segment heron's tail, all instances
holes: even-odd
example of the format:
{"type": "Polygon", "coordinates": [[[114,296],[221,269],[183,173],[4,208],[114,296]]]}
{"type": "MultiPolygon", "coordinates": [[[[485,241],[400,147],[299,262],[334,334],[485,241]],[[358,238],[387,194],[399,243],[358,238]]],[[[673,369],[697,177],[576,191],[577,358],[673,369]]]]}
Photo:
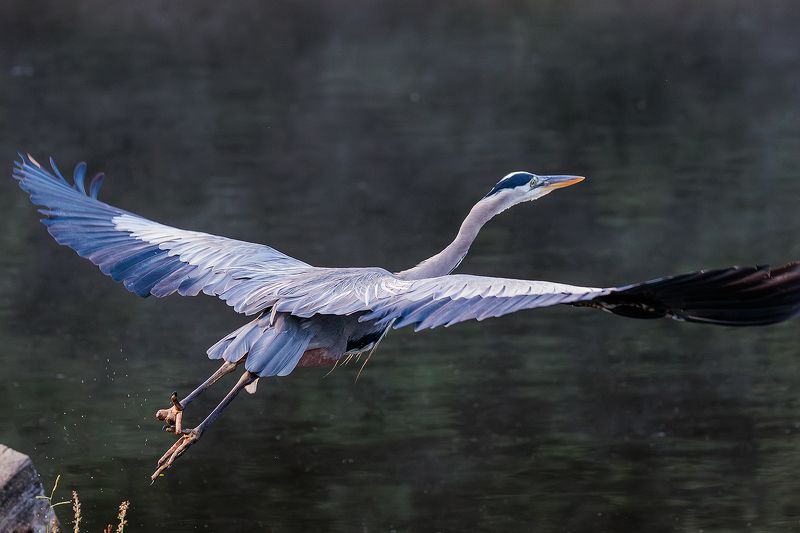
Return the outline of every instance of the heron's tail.
{"type": "Polygon", "coordinates": [[[603,309],[618,315],[635,318],[655,318],[668,317],[684,321],[733,326],[752,326],[773,324],[792,318],[800,313],[800,261],[780,266],[732,267],[724,269],[701,271],[670,277],[661,278],[616,289],[608,294],[578,305],[586,305],[603,309]]]}
{"type": "Polygon", "coordinates": [[[304,326],[299,318],[279,312],[272,322],[269,312],[264,312],[254,320],[228,335],[207,350],[210,359],[223,359],[230,362],[238,362],[246,355],[245,368],[261,377],[270,376],[285,376],[292,372],[307,348],[313,336],[312,332],[304,326]]]}

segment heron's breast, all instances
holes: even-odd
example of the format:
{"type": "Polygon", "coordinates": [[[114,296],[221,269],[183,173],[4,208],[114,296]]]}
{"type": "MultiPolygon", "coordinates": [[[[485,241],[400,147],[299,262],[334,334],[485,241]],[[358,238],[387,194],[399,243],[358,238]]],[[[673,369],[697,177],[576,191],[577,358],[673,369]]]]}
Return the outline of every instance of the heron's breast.
{"type": "Polygon", "coordinates": [[[316,348],[314,349],[306,350],[296,366],[306,368],[313,367],[332,366],[341,356],[341,354],[333,353],[327,348],[316,348]]]}

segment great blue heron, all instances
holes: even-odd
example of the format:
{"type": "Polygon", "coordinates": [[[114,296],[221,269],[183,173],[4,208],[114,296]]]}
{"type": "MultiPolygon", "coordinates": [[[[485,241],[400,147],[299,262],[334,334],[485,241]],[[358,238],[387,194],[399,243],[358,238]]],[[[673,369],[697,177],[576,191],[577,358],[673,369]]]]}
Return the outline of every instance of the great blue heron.
{"type": "Polygon", "coordinates": [[[541,176],[526,172],[513,172],[505,176],[470,210],[453,241],[440,252],[410,269],[395,273],[379,268],[316,268],[267,246],[166,226],[99,201],[97,197],[104,176],[100,173],[85,185],[86,164],[76,165],[71,186],[50,159],[52,171],[46,170],[30,156],[20,155],[12,174],[45,216],[42,221],[58,243],[69,246],[138,296],[196,295],[201,292],[220,297],[238,312],[255,318],[207,350],[209,358],[224,360],[218,370],[182,400],[173,394],[171,407],[155,413],[178,438],[158,462],[153,481],[195,442],[242,389],[253,392],[259,378],[288,375],[297,367],[331,366],[342,358],[374,349],[391,327],[415,326],[415,330],[504,315],[519,310],[563,304],[596,308],[627,317],[644,318],[668,317],[683,321],[734,326],[764,325],[781,322],[800,312],[800,265],[737,267],[696,272],[612,288],[594,288],[546,282],[451,274],[464,258],[482,226],[494,216],[515,205],[543,197],[554,190],[581,182],[584,177],[567,175],[541,176]],[[212,413],[193,429],[182,428],[183,411],[199,394],[243,363],[245,372],[212,413]]]}

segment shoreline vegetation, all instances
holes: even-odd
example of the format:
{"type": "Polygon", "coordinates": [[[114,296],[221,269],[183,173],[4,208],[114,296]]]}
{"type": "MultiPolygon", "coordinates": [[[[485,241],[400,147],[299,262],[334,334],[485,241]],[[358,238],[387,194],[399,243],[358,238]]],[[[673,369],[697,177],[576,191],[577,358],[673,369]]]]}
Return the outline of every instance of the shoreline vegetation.
{"type": "MultiPolygon", "coordinates": [[[[64,500],[54,503],[53,500],[61,478],[60,473],[56,478],[49,496],[38,496],[35,498],[47,500],[49,507],[49,515],[47,518],[47,527],[44,533],[58,533],[62,531],[59,526],[59,522],[56,515],[55,508],[64,505],[72,504],[73,515],[72,526],[73,533],[80,533],[80,524],[82,519],[80,498],[77,492],[73,489],[70,500],[64,500]]],[[[116,528],[113,523],[109,523],[103,530],[103,533],[124,533],[125,526],[127,525],[127,515],[130,505],[130,500],[125,500],[120,503],[118,511],[116,528]]]]}

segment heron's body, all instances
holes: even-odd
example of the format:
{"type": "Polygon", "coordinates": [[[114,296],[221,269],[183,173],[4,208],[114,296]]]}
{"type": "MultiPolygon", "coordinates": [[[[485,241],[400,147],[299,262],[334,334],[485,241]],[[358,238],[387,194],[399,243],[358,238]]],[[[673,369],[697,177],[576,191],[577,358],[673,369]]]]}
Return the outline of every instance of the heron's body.
{"type": "Polygon", "coordinates": [[[377,325],[375,321],[360,322],[357,316],[318,315],[308,318],[295,317],[290,313],[278,313],[273,316],[268,312],[262,312],[258,317],[241,328],[224,337],[208,350],[209,357],[235,363],[245,355],[256,357],[261,356],[276,366],[259,369],[262,376],[285,375],[296,367],[306,368],[335,365],[345,355],[364,353],[373,348],[388,328],[377,325]],[[282,334],[290,344],[282,344],[279,348],[273,339],[282,334]],[[281,354],[289,360],[287,364],[281,364],[281,354]],[[267,351],[262,356],[258,346],[267,351]],[[292,362],[292,357],[297,357],[296,361],[292,362]]]}
{"type": "Polygon", "coordinates": [[[235,311],[251,316],[250,321],[209,348],[209,358],[224,360],[220,369],[181,402],[173,395],[173,408],[159,411],[158,418],[166,420],[170,430],[182,436],[160,460],[154,479],[193,443],[242,389],[252,385],[258,378],[289,375],[296,367],[330,366],[346,355],[373,350],[388,330],[414,324],[416,330],[499,316],[519,310],[563,304],[596,308],[624,316],[640,318],[668,317],[684,321],[736,326],[764,325],[783,321],[800,313],[800,265],[792,263],[779,267],[737,267],[697,272],[618,287],[596,288],[557,283],[452,274],[466,255],[481,228],[494,216],[519,203],[530,201],[584,179],[576,176],[538,176],[525,172],[513,172],[502,179],[472,208],[452,242],[439,253],[402,272],[391,273],[381,268],[317,268],[267,246],[166,226],[97,200],[103,177],[99,175],[85,185],[85,164],[76,166],[72,185],[62,176],[51,159],[52,173],[28,156],[21,156],[14,169],[14,177],[37,205],[52,236],[98,266],[105,273],[139,296],[196,295],[201,292],[224,299],[235,311]],[[182,430],[183,410],[197,395],[240,364],[246,367],[241,379],[215,410],[194,430],[182,430]]]}

